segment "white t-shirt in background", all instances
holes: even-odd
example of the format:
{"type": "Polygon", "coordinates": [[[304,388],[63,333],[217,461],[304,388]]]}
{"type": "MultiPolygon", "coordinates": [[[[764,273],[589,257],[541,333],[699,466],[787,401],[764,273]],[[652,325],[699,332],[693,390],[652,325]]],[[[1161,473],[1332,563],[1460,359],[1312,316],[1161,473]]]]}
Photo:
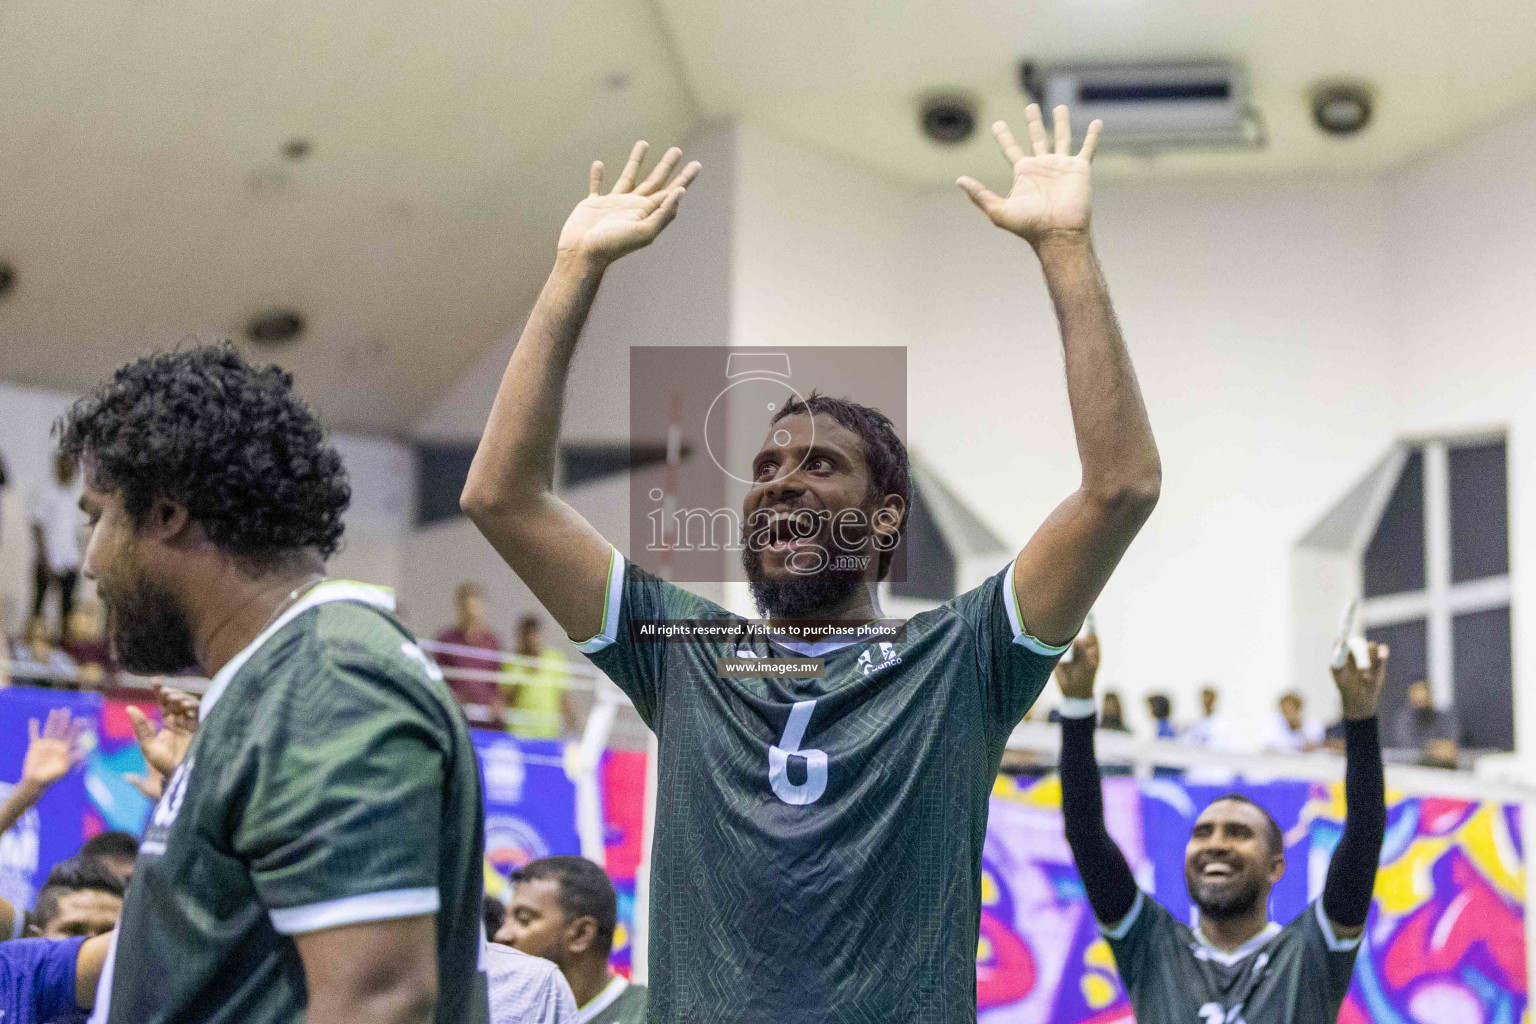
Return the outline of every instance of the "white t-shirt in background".
{"type": "Polygon", "coordinates": [[[51,572],[57,575],[78,570],[80,565],[79,532],[84,523],[84,517],[78,506],[80,487],[78,482],[68,485],[59,485],[55,479],[50,479],[33,491],[29,514],[29,520],[41,527],[45,559],[51,572]]]}

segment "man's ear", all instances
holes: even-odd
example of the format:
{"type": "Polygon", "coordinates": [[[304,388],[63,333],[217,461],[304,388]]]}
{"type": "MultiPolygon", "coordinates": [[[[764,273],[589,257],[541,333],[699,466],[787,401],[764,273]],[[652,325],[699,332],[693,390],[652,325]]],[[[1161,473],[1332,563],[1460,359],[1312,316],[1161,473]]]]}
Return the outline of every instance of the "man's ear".
{"type": "Polygon", "coordinates": [[[579,955],[591,948],[596,936],[597,926],[596,919],[588,915],[578,918],[568,926],[567,948],[570,953],[579,955]]]}
{"type": "Polygon", "coordinates": [[[168,544],[173,544],[185,539],[193,523],[185,506],[164,498],[156,498],[143,516],[139,519],[139,531],[147,536],[168,544]]]}
{"type": "Polygon", "coordinates": [[[887,494],[873,514],[872,531],[882,535],[881,550],[888,550],[895,546],[895,540],[907,513],[906,503],[899,494],[887,494]]]}
{"type": "Polygon", "coordinates": [[[1278,883],[1284,873],[1286,865],[1284,854],[1278,854],[1273,856],[1268,875],[1269,880],[1272,885],[1278,883]]]}

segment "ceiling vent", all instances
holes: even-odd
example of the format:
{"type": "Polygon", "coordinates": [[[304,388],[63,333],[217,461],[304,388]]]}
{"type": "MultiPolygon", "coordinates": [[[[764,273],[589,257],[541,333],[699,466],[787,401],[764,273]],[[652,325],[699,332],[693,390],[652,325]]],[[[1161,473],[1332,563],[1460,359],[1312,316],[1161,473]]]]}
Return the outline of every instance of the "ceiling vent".
{"type": "Polygon", "coordinates": [[[1078,137],[1096,117],[1105,123],[1100,151],[1155,152],[1194,149],[1257,149],[1265,143],[1262,122],[1249,104],[1248,82],[1242,68],[1231,62],[1096,64],[1060,65],[1037,69],[1033,64],[1023,64],[1021,77],[1025,92],[1047,111],[1062,103],[1069,107],[1078,137]]]}

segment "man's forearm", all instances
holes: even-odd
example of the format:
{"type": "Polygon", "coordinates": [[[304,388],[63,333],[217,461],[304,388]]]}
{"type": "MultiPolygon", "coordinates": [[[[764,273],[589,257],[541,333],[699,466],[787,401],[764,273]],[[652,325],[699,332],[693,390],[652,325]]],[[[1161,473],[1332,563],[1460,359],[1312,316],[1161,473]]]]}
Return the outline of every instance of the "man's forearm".
{"type": "Polygon", "coordinates": [[[1065,833],[1091,906],[1097,919],[1105,925],[1113,925],[1124,919],[1134,905],[1137,889],[1134,877],[1124,856],[1107,831],[1103,813],[1101,776],[1094,752],[1095,718],[1091,715],[1084,717],[1062,717],[1062,743],[1059,765],[1062,807],[1065,833]]]}
{"type": "Polygon", "coordinates": [[[1384,774],[1376,718],[1345,719],[1346,747],[1346,818],[1343,834],[1330,862],[1322,898],[1324,911],[1330,921],[1352,930],[1362,928],[1366,921],[1385,832],[1384,774]]]}
{"type": "Polygon", "coordinates": [[[0,833],[7,831],[30,809],[38,802],[42,794],[41,790],[23,780],[14,786],[11,793],[0,807],[0,833]]]}
{"type": "Polygon", "coordinates": [[[1116,501],[1127,498],[1155,498],[1160,481],[1160,462],[1142,396],[1110,299],[1109,292],[1086,232],[1073,232],[1039,241],[1037,251],[1059,324],[1064,351],[1068,393],[1086,492],[1116,501]]]}
{"type": "Polygon", "coordinates": [[[462,501],[468,510],[487,509],[552,490],[565,388],[571,359],[601,282],[603,268],[595,261],[561,254],[534,307],[505,372],[486,427],[469,472],[462,501]]]}

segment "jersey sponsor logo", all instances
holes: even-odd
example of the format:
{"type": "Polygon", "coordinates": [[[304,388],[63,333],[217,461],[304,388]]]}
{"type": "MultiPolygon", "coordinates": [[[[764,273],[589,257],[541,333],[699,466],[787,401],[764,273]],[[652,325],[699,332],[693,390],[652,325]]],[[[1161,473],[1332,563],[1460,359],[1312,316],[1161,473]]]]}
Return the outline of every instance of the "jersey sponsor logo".
{"type": "Polygon", "coordinates": [[[823,794],[827,785],[828,762],[826,753],[820,750],[799,748],[814,711],[817,700],[798,701],[792,706],[784,732],[778,744],[769,747],[769,779],[772,790],[781,801],[793,805],[806,805],[816,802],[823,794]],[[805,778],[803,782],[793,783],[789,780],[788,765],[792,755],[804,760],[805,778]]]}
{"type": "Polygon", "coordinates": [[[863,675],[867,676],[873,673],[901,663],[902,659],[896,652],[893,644],[888,642],[880,642],[876,645],[878,649],[878,657],[875,649],[866,649],[860,656],[857,663],[863,675]]]}
{"type": "Polygon", "coordinates": [[[165,852],[168,835],[184,803],[189,778],[195,759],[189,755],[178,765],[155,808],[140,849],[140,853],[161,854],[165,852]]]}
{"type": "Polygon", "coordinates": [[[401,644],[401,652],[420,666],[433,681],[438,682],[444,681],[444,676],[439,666],[414,642],[406,641],[401,644]]]}

